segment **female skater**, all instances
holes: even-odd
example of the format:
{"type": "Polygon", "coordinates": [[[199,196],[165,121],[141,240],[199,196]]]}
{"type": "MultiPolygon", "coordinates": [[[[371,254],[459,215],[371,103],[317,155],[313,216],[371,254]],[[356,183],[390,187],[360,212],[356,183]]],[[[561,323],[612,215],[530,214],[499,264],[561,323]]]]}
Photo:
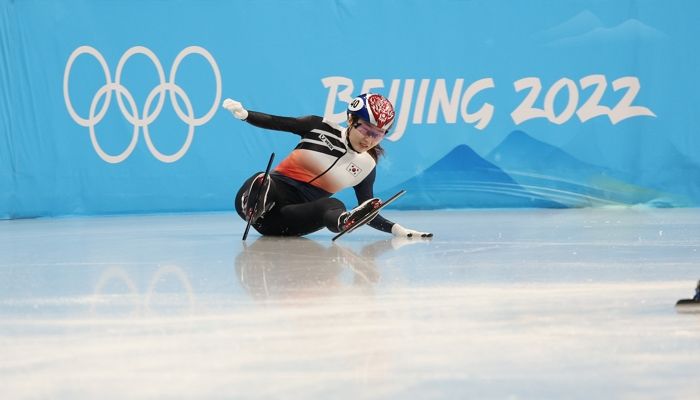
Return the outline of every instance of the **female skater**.
{"type": "MultiPolygon", "coordinates": [[[[231,112],[234,117],[261,128],[289,132],[299,135],[301,139],[296,147],[270,174],[264,181],[264,173],[257,173],[247,179],[236,195],[235,204],[236,211],[245,221],[250,212],[253,216],[252,226],[262,235],[285,236],[302,236],[326,228],[333,232],[338,232],[353,225],[381,204],[380,200],[373,196],[373,186],[376,175],[376,165],[383,151],[379,144],[392,125],[395,115],[393,106],[386,98],[378,94],[366,93],[357,97],[350,102],[347,109],[348,127],[344,128],[317,116],[309,116],[298,118],[277,116],[246,110],[240,102],[227,98],[223,103],[223,107],[231,112]],[[347,187],[353,186],[359,205],[348,212],[341,201],[330,196],[347,187]],[[254,208],[248,193],[258,193],[262,190],[259,200],[254,208]]],[[[432,237],[432,233],[421,232],[405,228],[378,215],[368,224],[374,228],[401,237],[432,237]]]]}

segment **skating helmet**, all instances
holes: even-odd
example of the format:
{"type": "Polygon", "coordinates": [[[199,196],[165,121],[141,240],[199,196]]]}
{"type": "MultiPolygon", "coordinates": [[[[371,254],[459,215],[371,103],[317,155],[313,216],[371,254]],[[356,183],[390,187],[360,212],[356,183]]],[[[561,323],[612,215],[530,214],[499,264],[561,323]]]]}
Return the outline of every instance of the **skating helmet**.
{"type": "Polygon", "coordinates": [[[390,101],[380,94],[368,93],[364,93],[354,98],[348,105],[347,112],[348,116],[353,115],[358,118],[368,122],[374,126],[379,128],[385,132],[388,132],[394,122],[395,116],[394,108],[390,101]]]}

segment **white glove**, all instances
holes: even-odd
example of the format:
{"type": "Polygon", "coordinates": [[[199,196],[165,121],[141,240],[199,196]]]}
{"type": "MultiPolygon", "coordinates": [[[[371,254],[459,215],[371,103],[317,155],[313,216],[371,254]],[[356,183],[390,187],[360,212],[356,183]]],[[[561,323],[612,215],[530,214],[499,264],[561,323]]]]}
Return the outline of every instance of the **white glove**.
{"type": "Polygon", "coordinates": [[[248,111],[243,107],[241,103],[232,99],[228,98],[223,101],[223,107],[232,113],[234,117],[241,120],[245,120],[248,116],[248,111]]]}
{"type": "Polygon", "coordinates": [[[417,230],[408,229],[396,223],[392,226],[392,234],[397,237],[414,238],[430,238],[434,235],[432,233],[416,231],[417,230]]]}

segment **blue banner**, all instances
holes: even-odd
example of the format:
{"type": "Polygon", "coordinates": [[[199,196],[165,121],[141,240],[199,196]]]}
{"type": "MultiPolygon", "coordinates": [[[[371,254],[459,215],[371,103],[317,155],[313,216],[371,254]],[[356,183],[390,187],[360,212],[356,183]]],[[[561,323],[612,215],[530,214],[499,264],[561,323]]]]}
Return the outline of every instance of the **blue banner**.
{"type": "MultiPolygon", "coordinates": [[[[80,214],[229,210],[242,180],[263,168],[271,151],[286,155],[298,143],[296,135],[261,130],[234,119],[220,104],[227,96],[242,102],[247,109],[288,116],[320,115],[337,122],[344,121],[346,104],[353,96],[369,90],[386,95],[398,111],[394,130],[382,144],[388,153],[379,163],[375,192],[383,196],[404,187],[409,192],[394,207],[408,209],[483,207],[563,207],[645,205],[660,207],[696,206],[700,205],[700,121],[696,116],[700,90],[698,48],[700,4],[692,0],[648,1],[531,0],[516,2],[488,1],[216,1],[98,0],[80,1],[0,0],[0,218],[80,214]]],[[[339,198],[354,205],[352,191],[344,191],[339,198]]]]}

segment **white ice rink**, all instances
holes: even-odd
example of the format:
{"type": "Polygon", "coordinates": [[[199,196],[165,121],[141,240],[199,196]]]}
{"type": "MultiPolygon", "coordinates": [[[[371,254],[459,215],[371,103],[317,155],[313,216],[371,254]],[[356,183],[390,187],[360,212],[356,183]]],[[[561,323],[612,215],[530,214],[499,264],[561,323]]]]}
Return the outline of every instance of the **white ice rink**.
{"type": "Polygon", "coordinates": [[[673,306],[678,299],[691,297],[700,274],[700,209],[626,209],[388,212],[383,215],[406,226],[436,233],[433,241],[397,240],[365,227],[332,244],[327,230],[303,239],[262,238],[252,230],[246,246],[241,241],[244,224],[232,213],[159,216],[133,216],[0,221],[0,398],[5,399],[385,399],[700,399],[700,313],[678,314],[673,306]]]}

